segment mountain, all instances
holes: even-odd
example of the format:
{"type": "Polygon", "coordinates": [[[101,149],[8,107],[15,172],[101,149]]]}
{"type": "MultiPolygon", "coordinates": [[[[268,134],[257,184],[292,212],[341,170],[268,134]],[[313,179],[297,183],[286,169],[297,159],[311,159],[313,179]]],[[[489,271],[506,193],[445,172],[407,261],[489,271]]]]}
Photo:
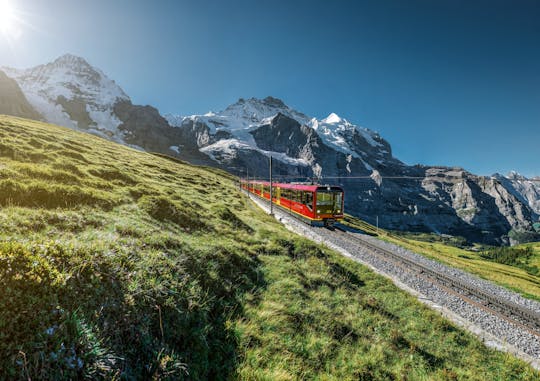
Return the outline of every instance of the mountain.
{"type": "MultiPolygon", "coordinates": [[[[175,139],[174,135],[178,131],[170,127],[167,122],[156,109],[150,106],[141,106],[133,105],[123,89],[100,70],[92,66],[83,58],[67,54],[50,63],[23,70],[6,67],[2,68],[8,76],[15,80],[33,108],[39,112],[44,120],[51,123],[87,132],[136,148],[175,154],[169,147],[175,139]]],[[[0,88],[0,96],[11,94],[13,90],[0,88]]]]}
{"type": "Polygon", "coordinates": [[[530,179],[514,171],[505,176],[498,174],[493,175],[493,177],[500,181],[505,188],[523,202],[523,203],[528,205],[534,213],[537,220],[540,220],[540,177],[530,179]]]}
{"type": "Polygon", "coordinates": [[[435,232],[463,236],[472,241],[492,243],[509,243],[507,235],[511,230],[533,230],[534,213],[527,204],[496,180],[472,174],[460,168],[409,166],[393,157],[390,144],[373,131],[355,125],[333,113],[320,121],[288,107],[280,100],[268,96],[264,99],[242,99],[220,112],[186,117],[167,115],[169,123],[183,131],[186,139],[221,165],[234,173],[267,178],[269,154],[274,158],[274,174],[277,179],[294,180],[318,178],[325,182],[340,183],[346,190],[346,208],[351,213],[390,229],[435,232]]]}
{"type": "Polygon", "coordinates": [[[104,73],[90,65],[82,58],[71,55],[65,55],[50,63],[25,70],[18,70],[10,68],[4,68],[7,74],[16,80],[31,104],[48,122],[72,128],[90,131],[115,140],[122,140],[117,128],[122,123],[113,112],[114,105],[119,101],[129,101],[129,97],[124,92],[116,83],[108,78],[104,73]]]}
{"type": "Polygon", "coordinates": [[[242,98],[222,111],[184,117],[171,115],[166,116],[169,124],[183,131],[184,143],[196,145],[190,149],[197,148],[222,166],[233,170],[234,172],[266,177],[268,165],[268,158],[271,154],[275,160],[274,167],[276,175],[288,178],[295,177],[299,180],[310,179],[314,177],[345,177],[355,175],[369,176],[375,168],[392,168],[399,173],[406,167],[398,160],[392,157],[390,145],[375,132],[354,125],[334,114],[321,120],[306,115],[291,108],[278,99],[271,97],[261,99],[251,98],[246,100],[242,98]]]}
{"type": "Polygon", "coordinates": [[[8,77],[4,72],[0,70],[0,114],[6,114],[19,117],[23,117],[31,119],[40,119],[41,117],[29,103],[16,81],[8,77]]]}
{"type": "Polygon", "coordinates": [[[139,149],[167,154],[196,164],[220,167],[238,175],[268,178],[268,156],[274,157],[273,174],[281,181],[303,181],[317,179],[325,183],[339,183],[346,189],[346,208],[351,213],[390,229],[433,232],[464,236],[472,241],[491,243],[508,243],[509,231],[532,231],[534,222],[538,220],[540,199],[538,189],[534,184],[523,185],[523,181],[509,178],[476,176],[460,168],[409,166],[393,156],[390,144],[376,132],[356,125],[334,113],[322,119],[309,116],[288,106],[281,100],[273,97],[241,99],[221,111],[192,116],[162,115],[154,107],[133,105],[127,94],[101,71],[80,57],[65,55],[51,63],[24,70],[3,68],[11,80],[11,87],[0,87],[0,99],[15,99],[6,111],[17,110],[24,97],[9,95],[17,92],[12,85],[18,84],[29,105],[41,115],[27,116],[95,134],[139,149]]]}

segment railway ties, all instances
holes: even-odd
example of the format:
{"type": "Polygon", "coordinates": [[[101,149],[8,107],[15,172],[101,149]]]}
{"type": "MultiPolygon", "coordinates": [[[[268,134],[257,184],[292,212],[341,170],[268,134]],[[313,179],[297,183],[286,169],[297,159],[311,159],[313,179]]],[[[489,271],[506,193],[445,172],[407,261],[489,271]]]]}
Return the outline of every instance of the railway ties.
{"type": "Polygon", "coordinates": [[[352,234],[336,225],[333,234],[352,243],[354,245],[364,247],[384,261],[400,267],[407,271],[415,273],[419,277],[432,283],[434,286],[442,288],[446,291],[460,298],[465,302],[507,321],[513,325],[526,330],[540,339],[540,314],[536,311],[532,310],[511,301],[489,293],[476,286],[456,277],[452,277],[420,263],[415,262],[396,253],[376,245],[352,234]]]}

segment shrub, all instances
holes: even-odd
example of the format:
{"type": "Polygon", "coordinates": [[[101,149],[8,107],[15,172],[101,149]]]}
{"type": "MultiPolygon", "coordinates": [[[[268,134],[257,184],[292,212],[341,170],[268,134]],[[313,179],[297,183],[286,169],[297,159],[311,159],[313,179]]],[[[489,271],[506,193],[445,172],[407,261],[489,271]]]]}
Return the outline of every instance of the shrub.
{"type": "Polygon", "coordinates": [[[540,241],[540,233],[531,231],[527,231],[511,230],[508,235],[509,237],[510,238],[520,244],[524,243],[540,241]]]}
{"type": "Polygon", "coordinates": [[[533,275],[539,274],[540,270],[535,266],[529,265],[529,262],[533,255],[533,249],[530,247],[521,248],[513,247],[501,247],[490,249],[481,253],[481,257],[485,259],[499,263],[517,267],[522,269],[533,275]]]}

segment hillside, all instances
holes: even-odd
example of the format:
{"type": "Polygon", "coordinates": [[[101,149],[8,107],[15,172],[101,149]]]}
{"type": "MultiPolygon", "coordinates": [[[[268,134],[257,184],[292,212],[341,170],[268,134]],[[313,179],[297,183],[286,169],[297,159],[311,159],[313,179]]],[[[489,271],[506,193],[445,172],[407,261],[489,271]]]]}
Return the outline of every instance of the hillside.
{"type": "Polygon", "coordinates": [[[383,278],[329,250],[293,235],[239,194],[232,177],[220,171],[138,151],[87,134],[28,120],[0,116],[0,289],[0,379],[254,379],[265,380],[326,379],[533,380],[540,376],[527,365],[511,356],[484,347],[479,340],[440,317],[383,278]]]}

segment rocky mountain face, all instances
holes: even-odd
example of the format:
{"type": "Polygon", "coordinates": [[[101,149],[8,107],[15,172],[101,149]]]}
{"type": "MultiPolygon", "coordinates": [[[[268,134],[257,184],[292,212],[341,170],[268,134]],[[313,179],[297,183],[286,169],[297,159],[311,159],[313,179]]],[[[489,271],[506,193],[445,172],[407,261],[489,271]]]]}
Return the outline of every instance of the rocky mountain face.
{"type": "Polygon", "coordinates": [[[41,117],[30,104],[23,93],[16,81],[10,78],[2,71],[0,71],[0,114],[5,114],[20,117],[39,120],[41,117]]]}
{"type": "Polygon", "coordinates": [[[460,168],[409,166],[393,157],[390,144],[375,132],[355,125],[333,113],[321,120],[308,116],[289,107],[282,101],[273,97],[240,99],[222,111],[190,116],[167,115],[163,118],[154,107],[134,105],[122,89],[102,72],[78,57],[66,55],[48,64],[25,70],[3,68],[10,78],[0,78],[0,103],[4,99],[6,113],[24,112],[26,116],[85,131],[145,150],[163,153],[198,164],[217,166],[243,176],[268,178],[268,157],[273,156],[273,174],[280,181],[303,181],[317,179],[325,183],[340,184],[346,189],[346,211],[386,228],[399,230],[428,231],[463,236],[474,242],[507,243],[509,230],[531,231],[540,214],[540,182],[526,181],[518,177],[496,175],[490,178],[474,175],[460,168]]]}
{"type": "Polygon", "coordinates": [[[529,206],[533,212],[536,220],[540,220],[540,177],[529,179],[515,172],[512,172],[506,176],[495,174],[493,177],[499,181],[505,188],[523,203],[529,206]]]}

